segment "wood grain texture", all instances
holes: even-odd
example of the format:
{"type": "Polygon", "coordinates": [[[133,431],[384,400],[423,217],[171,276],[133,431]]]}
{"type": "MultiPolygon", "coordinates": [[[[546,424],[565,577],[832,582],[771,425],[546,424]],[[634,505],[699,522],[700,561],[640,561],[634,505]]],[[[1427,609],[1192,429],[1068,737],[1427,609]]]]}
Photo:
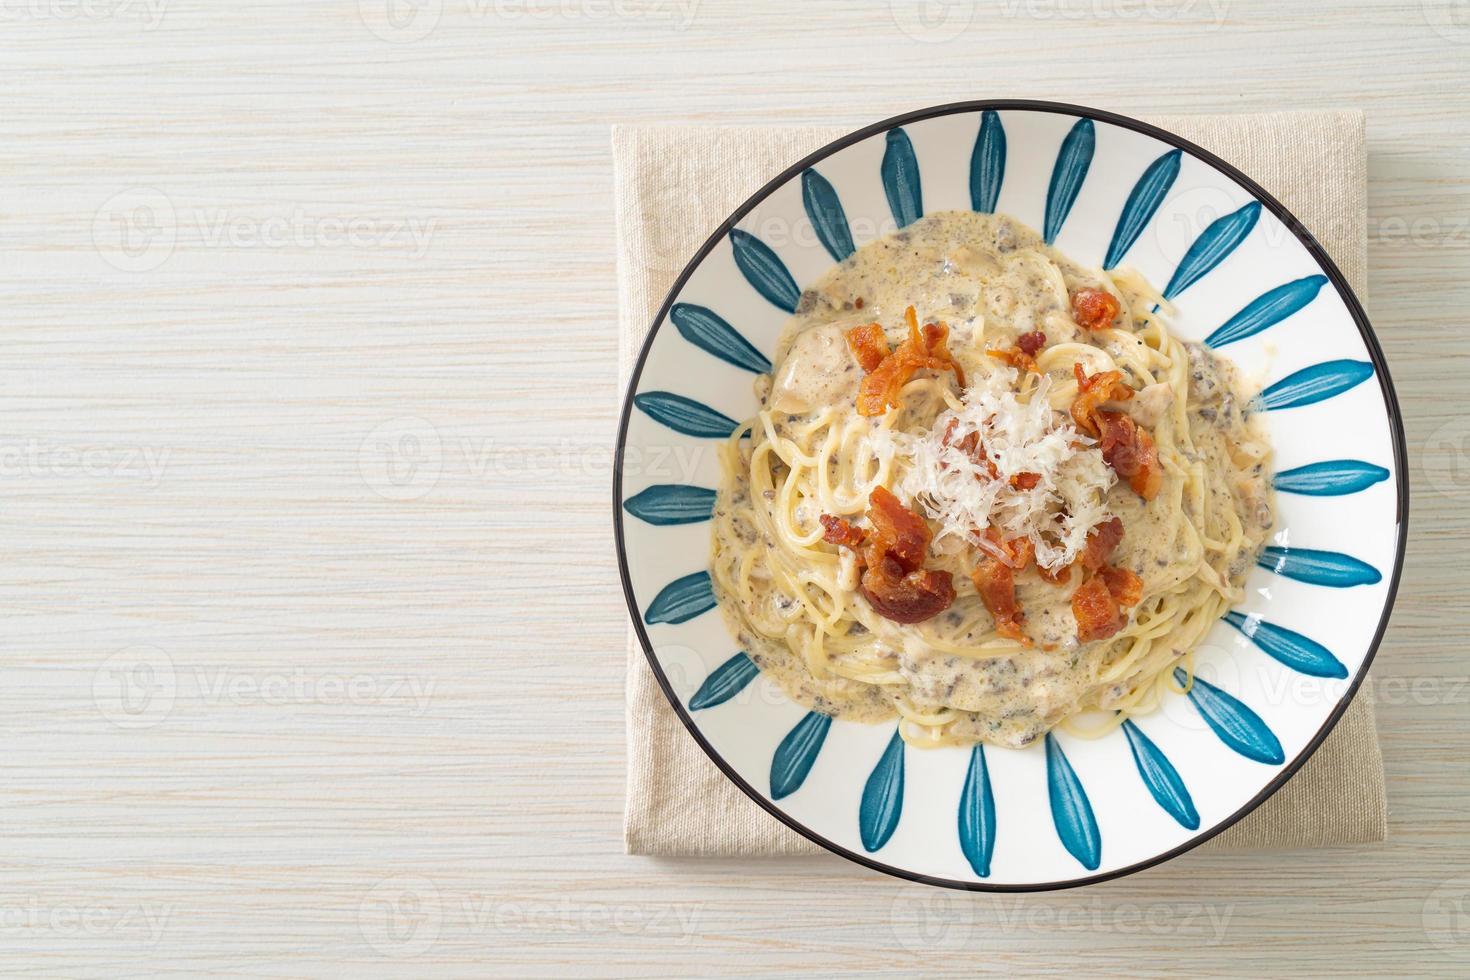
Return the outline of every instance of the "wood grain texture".
{"type": "Polygon", "coordinates": [[[6,371],[0,384],[0,598],[5,614],[0,766],[0,948],[6,975],[687,975],[696,973],[1074,971],[1086,974],[1460,973],[1470,964],[1470,707],[1465,654],[1470,431],[1465,310],[1470,307],[1470,24],[1460,3],[1072,2],[1001,0],[930,5],[763,4],[700,0],[438,0],[226,5],[197,0],[0,2],[0,267],[6,371]],[[909,108],[983,95],[1061,98],[1134,114],[1357,106],[1369,112],[1369,304],[1398,385],[1409,436],[1414,531],[1396,615],[1374,671],[1391,809],[1387,846],[1254,856],[1195,854],[1130,879],[1058,895],[995,899],[924,890],[825,858],[791,863],[663,862],[624,857],[621,844],[623,607],[612,556],[608,491],[617,384],[609,125],[612,120],[863,124],[909,108]]]}

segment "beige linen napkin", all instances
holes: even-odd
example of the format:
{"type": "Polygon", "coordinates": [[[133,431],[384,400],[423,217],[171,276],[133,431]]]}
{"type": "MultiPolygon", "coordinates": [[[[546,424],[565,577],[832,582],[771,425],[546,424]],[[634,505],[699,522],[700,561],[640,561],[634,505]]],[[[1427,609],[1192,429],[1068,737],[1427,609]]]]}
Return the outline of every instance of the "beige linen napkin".
{"type": "MultiPolygon", "coordinates": [[[[731,211],[783,169],[846,132],[842,128],[676,127],[617,126],[612,130],[618,247],[620,368],[623,385],[660,304],[684,263],[731,211]]],[[[627,771],[625,838],[628,853],[673,856],[759,856],[819,854],[824,851],[779,823],[732,785],[695,744],[667,703],[630,630],[626,680],[627,771]]],[[[1364,118],[1359,111],[1205,117],[1155,117],[1147,120],[1209,149],[1253,177],[1288,207],[1334,258],[1359,297],[1366,298],[1366,243],[1364,118]]],[[[1284,849],[1381,841],[1387,834],[1382,764],[1369,687],[1366,683],[1334,731],[1298,774],[1262,806],[1204,846],[1238,850],[1284,849]]]]}

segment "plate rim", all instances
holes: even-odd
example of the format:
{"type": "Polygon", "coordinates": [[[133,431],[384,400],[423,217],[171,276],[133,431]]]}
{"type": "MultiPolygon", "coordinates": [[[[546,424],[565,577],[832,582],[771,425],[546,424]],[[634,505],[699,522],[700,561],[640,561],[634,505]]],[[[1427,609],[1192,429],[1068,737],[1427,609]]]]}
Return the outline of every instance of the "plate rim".
{"type": "Polygon", "coordinates": [[[701,750],[738,789],[787,827],[826,850],[860,866],[915,883],[971,892],[1020,893],[1062,890],[1113,880],[1144,871],[1188,852],[1230,828],[1272,796],[1304,766],[1338,724],[1366,678],[1386,632],[1396,600],[1406,553],[1410,493],[1406,469],[1406,441],[1398,400],[1385,357],[1362,304],[1329,254],[1295,215],[1249,176],[1218,156],[1163,128],[1120,114],[1081,105],[1041,100],[989,99],[946,103],[898,114],[845,134],[792,164],[751,194],[720,224],[684,266],[666,294],[637,355],[624,390],[614,450],[612,474],[614,540],[624,598],[638,642],[665,698],[701,750]],[[1086,118],[1138,132],[1190,153],[1239,184],[1274,214],[1309,253],[1338,291],[1368,351],[1387,410],[1395,467],[1395,553],[1382,613],[1363,660],[1344,693],[1304,748],[1252,798],[1209,830],[1153,857],[1110,871],[1052,882],[994,883],[944,878],[887,864],[839,845],[789,816],[741,777],[709,743],[670,685],[654,653],[631,583],[623,520],[623,463],[633,402],[646,360],[676,298],[710,253],[749,212],[808,167],[852,145],[905,124],[948,115],[983,112],[987,110],[1044,112],[1086,118]]]}

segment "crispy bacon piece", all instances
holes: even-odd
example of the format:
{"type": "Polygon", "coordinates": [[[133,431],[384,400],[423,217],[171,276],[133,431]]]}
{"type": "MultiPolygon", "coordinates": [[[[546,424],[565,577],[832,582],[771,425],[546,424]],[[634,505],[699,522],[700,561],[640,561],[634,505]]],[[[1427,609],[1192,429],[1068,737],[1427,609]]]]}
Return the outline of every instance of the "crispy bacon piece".
{"type": "Polygon", "coordinates": [[[1078,640],[1083,642],[1110,637],[1120,630],[1126,618],[1122,613],[1122,607],[1132,607],[1142,600],[1143,582],[1133,571],[1109,565],[1109,560],[1122,539],[1124,531],[1121,520],[1115,517],[1098,525],[1090,532],[1078,562],[1083,568],[1084,580],[1073,595],[1072,608],[1078,624],[1078,640]]]}
{"type": "Polygon", "coordinates": [[[1029,490],[1033,489],[1038,485],[1041,479],[1040,474],[1029,472],[1021,472],[1010,478],[1010,483],[1012,487],[1023,490],[1029,490]]]}
{"type": "Polygon", "coordinates": [[[987,528],[983,536],[986,547],[982,549],[991,555],[980,562],[971,576],[982,601],[995,619],[997,633],[1031,647],[1031,641],[1019,627],[1025,616],[1015,597],[1014,573],[1028,567],[1034,556],[1034,546],[1028,538],[1002,539],[994,528],[987,528]]]}
{"type": "Polygon", "coordinates": [[[987,355],[997,359],[1022,372],[1040,373],[1032,356],[1022,350],[1017,345],[1007,348],[991,348],[986,350],[987,355]]]}
{"type": "Polygon", "coordinates": [[[1134,392],[1122,382],[1120,372],[1110,371],[1087,375],[1079,363],[1074,363],[1074,372],[1078,385],[1078,393],[1070,407],[1070,413],[1078,429],[1098,438],[1105,461],[1145,500],[1153,499],[1162,487],[1163,471],[1152,436],[1126,413],[1101,410],[1100,406],[1107,401],[1122,401],[1131,398],[1134,392]]]}
{"type": "Polygon", "coordinates": [[[1053,584],[1060,585],[1066,584],[1070,580],[1071,574],[1071,565],[1064,565],[1055,570],[1050,570],[1038,564],[1038,572],[1043,579],[1053,584]]]}
{"type": "Polygon", "coordinates": [[[890,352],[890,347],[882,328],[877,322],[851,328],[844,334],[848,347],[865,372],[873,372],[890,352]]]}
{"type": "Polygon", "coordinates": [[[878,563],[869,565],[862,576],[860,590],[880,616],[902,624],[913,624],[929,619],[946,609],[953,602],[955,595],[951,573],[945,571],[921,569],[905,573],[899,563],[890,556],[884,556],[878,563]]]}
{"type": "Polygon", "coordinates": [[[1136,606],[1142,599],[1143,581],[1130,570],[1105,564],[1093,576],[1086,578],[1074,593],[1071,602],[1074,615],[1078,625],[1078,641],[1083,643],[1107,638],[1116,634],[1127,621],[1122,608],[1136,606]]]}
{"type": "Polygon", "coordinates": [[[1146,500],[1151,500],[1159,493],[1163,482],[1163,471],[1152,436],[1129,416],[1123,413],[1099,411],[1094,415],[1101,429],[1100,446],[1104,460],[1111,466],[1120,478],[1127,480],[1131,488],[1146,500]]]}
{"type": "Polygon", "coordinates": [[[1118,299],[1105,291],[1089,288],[1081,288],[1071,296],[1073,316],[1076,322],[1085,329],[1093,331],[1105,329],[1111,326],[1121,308],[1118,299]]]}
{"type": "MultiPolygon", "coordinates": [[[[947,608],[955,598],[952,575],[945,571],[923,569],[923,564],[932,534],[928,526],[920,516],[907,508],[886,488],[879,486],[870,493],[868,515],[873,530],[866,537],[867,544],[862,556],[865,567],[859,589],[879,615],[899,623],[912,624],[928,619],[947,608]]],[[[825,514],[822,525],[831,532],[825,514]]]]}
{"type": "Polygon", "coordinates": [[[877,566],[883,557],[892,558],[905,573],[917,571],[923,564],[932,533],[924,520],[906,507],[886,488],[878,486],[870,493],[868,515],[872,528],[868,550],[868,565],[877,566]]]}
{"type": "Polygon", "coordinates": [[[1096,572],[1107,564],[1112,554],[1122,540],[1124,529],[1120,518],[1114,517],[1095,526],[1088,534],[1085,545],[1079,560],[1087,572],[1096,572]]]}
{"type": "Polygon", "coordinates": [[[988,528],[983,533],[977,528],[975,532],[977,536],[972,539],[978,550],[996,560],[1010,567],[1015,567],[1016,557],[1010,550],[1003,546],[999,537],[993,530],[988,528]]]}
{"type": "MultiPolygon", "coordinates": [[[[949,330],[947,324],[930,322],[925,324],[922,329],[922,340],[930,356],[947,363],[943,366],[934,370],[954,370],[959,385],[963,388],[966,381],[963,370],[954,359],[947,346],[949,330]]],[[[913,306],[905,311],[911,333],[917,321],[913,306]]]]}
{"type": "Polygon", "coordinates": [[[997,632],[1008,638],[1020,641],[1030,647],[1031,642],[1021,629],[1020,622],[1025,617],[1015,597],[1014,575],[1012,568],[994,558],[985,558],[970,575],[982,602],[994,618],[997,632]]]}
{"type": "Polygon", "coordinates": [[[882,416],[891,407],[899,407],[899,392],[918,367],[905,356],[895,352],[886,357],[879,365],[863,379],[856,400],[857,412],[864,416],[882,416]]]}
{"type": "Polygon", "coordinates": [[[1122,607],[1131,607],[1141,602],[1143,585],[1142,580],[1130,570],[1109,565],[1101,569],[1099,574],[1103,579],[1110,594],[1122,607]]]}
{"type": "Polygon", "coordinates": [[[1100,405],[1106,402],[1127,400],[1133,396],[1133,390],[1122,382],[1122,372],[1110,371],[1087,375],[1080,363],[1074,363],[1074,374],[1078,387],[1078,393],[1070,407],[1070,413],[1078,429],[1095,437],[1100,433],[1095,416],[1100,405]]]}
{"type": "Polygon", "coordinates": [[[836,545],[844,545],[851,548],[859,548],[867,535],[864,530],[855,526],[845,518],[828,514],[821,514],[819,519],[824,529],[823,539],[827,542],[836,545]]]}
{"type": "Polygon", "coordinates": [[[1033,331],[1020,335],[1017,339],[1016,345],[1020,350],[1034,358],[1046,344],[1046,334],[1041,331],[1033,331]]]}
{"type": "Polygon", "coordinates": [[[900,391],[918,370],[927,368],[939,372],[953,370],[962,388],[965,380],[963,370],[954,360],[947,347],[948,328],[944,323],[928,324],[920,332],[914,308],[910,306],[905,313],[910,337],[884,357],[863,379],[856,401],[857,412],[864,416],[881,416],[891,407],[898,407],[900,391]]]}
{"type": "Polygon", "coordinates": [[[951,445],[967,454],[973,454],[978,445],[978,433],[972,432],[957,442],[954,441],[954,435],[959,422],[956,418],[950,418],[941,441],[942,446],[947,447],[951,445]]]}
{"type": "Polygon", "coordinates": [[[1078,628],[1078,641],[1085,643],[1113,636],[1123,627],[1124,621],[1118,602],[1109,589],[1103,577],[1094,576],[1085,580],[1072,595],[1071,604],[1078,628]]]}
{"type": "Polygon", "coordinates": [[[1069,582],[1073,565],[1080,565],[1085,579],[1105,568],[1109,559],[1123,537],[1123,526],[1120,518],[1114,517],[1097,525],[1089,532],[1083,550],[1074,562],[1054,570],[1049,570],[1038,564],[1038,571],[1042,578],[1055,585],[1063,585],[1069,582]]]}
{"type": "MultiPolygon", "coordinates": [[[[999,472],[994,463],[980,445],[978,433],[972,431],[956,442],[953,438],[957,423],[957,419],[951,419],[940,442],[944,447],[952,446],[969,457],[978,466],[983,466],[991,479],[998,479],[999,472]]],[[[942,468],[948,468],[948,463],[941,463],[942,468]]]]}
{"type": "Polygon", "coordinates": [[[1004,540],[996,529],[992,527],[986,528],[982,536],[981,549],[1000,562],[1017,571],[1025,569],[1034,557],[1034,546],[1029,538],[1021,537],[1004,540]]]}

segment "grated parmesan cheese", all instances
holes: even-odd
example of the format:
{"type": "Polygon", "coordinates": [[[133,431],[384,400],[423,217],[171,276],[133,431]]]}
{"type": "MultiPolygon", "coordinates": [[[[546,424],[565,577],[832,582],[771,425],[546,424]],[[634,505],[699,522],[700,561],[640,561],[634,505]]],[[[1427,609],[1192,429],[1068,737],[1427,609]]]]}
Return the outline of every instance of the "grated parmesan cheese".
{"type": "Polygon", "coordinates": [[[1031,541],[1039,564],[1052,571],[1073,562],[1084,547],[1088,532],[1111,516],[1104,501],[1116,478],[1093,440],[1079,432],[1066,414],[1052,409],[1047,399],[1052,380],[1045,375],[1025,402],[1016,397],[1016,370],[1004,367],[977,377],[963,395],[963,409],[941,413],[927,434],[890,433],[879,453],[892,452],[906,465],[894,491],[909,504],[917,504],[941,525],[935,541],[956,537],[972,543],[981,542],[985,528],[994,528],[1005,539],[1024,537],[1031,541]],[[955,446],[972,432],[999,476],[955,446]],[[1010,477],[1032,472],[1041,478],[1030,491],[1011,486],[1010,477]],[[952,421],[955,427],[947,444],[945,438],[952,421]]]}

